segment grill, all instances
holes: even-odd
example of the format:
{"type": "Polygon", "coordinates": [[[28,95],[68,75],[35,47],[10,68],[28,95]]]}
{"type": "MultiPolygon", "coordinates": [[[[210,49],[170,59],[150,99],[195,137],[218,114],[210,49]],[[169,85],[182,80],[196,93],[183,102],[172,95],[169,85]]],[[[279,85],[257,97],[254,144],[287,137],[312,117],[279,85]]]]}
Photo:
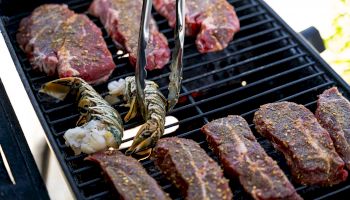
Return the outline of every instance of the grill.
{"type": "MultiPolygon", "coordinates": [[[[350,98],[350,88],[320,57],[317,53],[286,24],[261,0],[228,0],[235,8],[241,23],[241,30],[225,50],[220,52],[201,55],[197,50],[194,43],[194,39],[186,38],[184,54],[184,78],[181,93],[180,102],[170,114],[179,119],[179,130],[169,135],[193,139],[201,145],[212,158],[217,159],[208,148],[205,138],[199,133],[202,126],[211,120],[231,114],[237,114],[243,116],[248,122],[259,142],[270,156],[275,159],[286,174],[290,178],[290,172],[282,155],[274,150],[270,142],[261,137],[256,133],[252,124],[253,114],[260,105],[267,103],[285,100],[303,104],[313,112],[316,107],[317,94],[332,86],[337,86],[346,97],[350,98]]],[[[53,149],[75,194],[78,199],[107,199],[116,198],[115,193],[103,177],[98,167],[83,160],[86,155],[75,156],[69,147],[65,145],[63,137],[64,131],[75,126],[79,114],[73,101],[69,100],[54,103],[47,97],[39,94],[38,90],[42,84],[53,79],[41,73],[33,71],[25,55],[19,48],[15,38],[19,22],[22,18],[30,14],[32,9],[44,1],[39,1],[27,6],[15,7],[16,0],[3,5],[1,27],[17,68],[53,149]]],[[[350,193],[350,180],[332,187],[322,188],[314,186],[310,187],[294,184],[299,194],[306,199],[326,199],[339,198],[350,193]]],[[[109,81],[125,77],[133,74],[133,70],[124,54],[118,51],[106,33],[98,19],[89,16],[102,30],[109,49],[114,56],[114,60],[117,66],[109,81]]],[[[178,191],[155,167],[151,160],[145,160],[141,162],[151,176],[175,199],[182,199],[178,191]]],[[[163,93],[167,93],[167,89],[169,70],[167,66],[161,71],[150,72],[148,77],[159,84],[163,93]]],[[[156,13],[152,12],[161,31],[168,37],[170,48],[174,47],[172,36],[173,32],[168,26],[166,20],[156,13]]],[[[67,3],[69,7],[77,12],[85,12],[92,1],[74,0],[76,1],[57,1],[63,3],[67,3]]],[[[234,193],[235,199],[250,199],[237,180],[231,180],[231,186],[234,193]]],[[[142,123],[140,117],[124,125],[126,130],[142,123]]],[[[107,91],[106,83],[95,87],[100,94],[106,95],[107,91]]],[[[128,109],[117,106],[123,117],[128,109]]]]}

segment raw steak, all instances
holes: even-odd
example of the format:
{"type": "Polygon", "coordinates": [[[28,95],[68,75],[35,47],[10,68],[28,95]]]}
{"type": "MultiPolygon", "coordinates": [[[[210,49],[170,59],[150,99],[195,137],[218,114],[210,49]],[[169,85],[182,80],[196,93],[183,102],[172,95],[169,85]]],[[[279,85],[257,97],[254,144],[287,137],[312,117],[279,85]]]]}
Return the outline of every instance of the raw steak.
{"type": "Polygon", "coordinates": [[[32,14],[21,21],[17,35],[17,41],[22,49],[28,56],[33,68],[44,72],[50,76],[57,74],[61,78],[75,76],[80,77],[91,84],[97,84],[106,81],[115,68],[115,64],[102,36],[100,29],[90,20],[84,14],[77,14],[70,10],[66,5],[50,4],[45,4],[35,9],[32,14]]]}
{"type": "Polygon", "coordinates": [[[347,179],[348,174],[344,167],[344,163],[336,152],[329,134],[317,121],[314,115],[304,106],[289,102],[281,102],[279,103],[272,103],[261,106],[259,110],[255,113],[254,118],[255,127],[259,133],[269,139],[277,149],[283,153],[291,170],[293,176],[296,181],[302,184],[313,185],[322,185],[324,186],[337,184],[347,179]]]}
{"type": "MultiPolygon", "coordinates": [[[[129,60],[134,65],[136,64],[139,33],[142,7],[142,0],[134,0],[130,1],[124,0],[94,0],[88,11],[93,15],[100,18],[108,33],[116,44],[121,47],[129,53],[129,60]]],[[[146,69],[150,70],[163,68],[170,58],[170,51],[167,40],[163,34],[158,31],[158,27],[152,17],[150,27],[150,38],[146,49],[147,61],[146,69]]]]}
{"type": "Polygon", "coordinates": [[[336,150],[340,156],[345,162],[348,169],[350,169],[350,102],[346,98],[345,99],[335,86],[325,91],[319,96],[317,109],[316,112],[316,117],[320,123],[329,133],[333,141],[336,150]]]}
{"type": "Polygon", "coordinates": [[[99,164],[103,171],[113,184],[120,196],[124,200],[137,200],[135,199],[144,200],[154,199],[157,200],[171,200],[166,193],[162,191],[161,187],[157,183],[152,177],[148,175],[146,171],[139,162],[135,159],[131,157],[126,156],[122,153],[116,150],[107,150],[109,151],[95,153],[87,157],[86,160],[89,160],[99,164]]]}
{"type": "Polygon", "coordinates": [[[164,138],[159,140],[153,152],[152,157],[155,161],[155,163],[165,175],[170,180],[183,192],[188,200],[219,199],[224,199],[231,200],[233,195],[229,187],[228,180],[224,178],[222,170],[218,164],[208,156],[204,150],[195,142],[192,140],[174,137],[172,138],[164,138]]]}
{"type": "Polygon", "coordinates": [[[239,179],[245,190],[256,200],[300,200],[301,198],[296,192],[294,188],[276,162],[269,157],[257,141],[250,129],[248,124],[241,116],[228,116],[228,117],[215,120],[203,126],[201,130],[205,135],[210,147],[219,158],[220,159],[226,173],[232,177],[238,176],[239,179]]]}
{"type": "MultiPolygon", "coordinates": [[[[202,53],[218,51],[223,50],[233,38],[234,34],[239,31],[240,27],[239,20],[232,6],[225,0],[186,0],[185,11],[186,33],[189,36],[197,36],[196,43],[198,50],[202,53]]],[[[175,27],[176,21],[176,0],[153,0],[153,4],[158,13],[159,13],[167,19],[171,27],[175,27]]]]}

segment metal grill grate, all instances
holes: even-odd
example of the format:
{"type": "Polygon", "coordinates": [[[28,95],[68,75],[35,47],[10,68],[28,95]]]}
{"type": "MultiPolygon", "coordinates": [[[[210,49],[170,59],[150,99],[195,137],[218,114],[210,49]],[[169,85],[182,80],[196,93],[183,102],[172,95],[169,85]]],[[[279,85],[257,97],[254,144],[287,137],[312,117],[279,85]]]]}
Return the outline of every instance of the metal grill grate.
{"type": "MultiPolygon", "coordinates": [[[[303,104],[313,111],[315,110],[317,96],[325,89],[335,85],[348,97],[350,89],[296,34],[268,7],[259,0],[228,0],[235,8],[241,23],[241,30],[225,50],[216,53],[200,54],[196,49],[193,38],[186,38],[184,61],[184,77],[181,94],[180,102],[170,114],[178,118],[180,127],[172,136],[191,138],[198,142],[213,158],[217,160],[208,148],[206,143],[199,130],[204,124],[213,119],[231,114],[241,114],[250,124],[254,113],[259,106],[266,103],[285,100],[303,104]]],[[[29,15],[31,10],[16,15],[3,17],[6,31],[13,46],[13,56],[18,59],[17,67],[53,148],[78,199],[107,199],[115,197],[109,185],[101,175],[99,168],[83,160],[85,155],[74,156],[73,152],[64,144],[63,134],[66,129],[74,127],[79,115],[73,101],[56,102],[48,101],[47,97],[38,94],[38,90],[42,84],[53,79],[41,73],[33,71],[25,55],[18,47],[15,37],[19,22],[23,17],[29,15]]],[[[307,199],[316,199],[333,198],[349,193],[350,180],[334,187],[324,188],[295,185],[299,194],[307,199]]],[[[117,65],[116,69],[109,80],[116,80],[133,74],[133,69],[122,54],[117,54],[117,50],[98,19],[89,16],[103,31],[104,37],[117,65]]],[[[177,190],[154,166],[152,161],[146,160],[141,162],[147,170],[174,199],[182,199],[177,190]]],[[[290,179],[290,174],[283,156],[274,150],[270,143],[254,132],[256,136],[269,155],[275,159],[290,179]]],[[[169,71],[166,66],[163,70],[149,73],[150,78],[160,84],[162,92],[166,94],[169,71]]],[[[172,30],[168,26],[166,20],[156,13],[153,13],[160,29],[168,38],[171,48],[173,48],[172,30]]],[[[69,7],[77,12],[85,12],[92,1],[75,0],[68,3],[69,7]]],[[[231,180],[231,185],[236,199],[247,199],[251,198],[243,191],[237,180],[231,180]]],[[[94,88],[104,96],[107,91],[106,84],[102,84],[94,88]]],[[[125,130],[142,123],[139,118],[126,124],[125,130]]],[[[126,114],[127,108],[117,107],[122,115],[126,114]]],[[[251,123],[250,127],[255,131],[251,123]]]]}

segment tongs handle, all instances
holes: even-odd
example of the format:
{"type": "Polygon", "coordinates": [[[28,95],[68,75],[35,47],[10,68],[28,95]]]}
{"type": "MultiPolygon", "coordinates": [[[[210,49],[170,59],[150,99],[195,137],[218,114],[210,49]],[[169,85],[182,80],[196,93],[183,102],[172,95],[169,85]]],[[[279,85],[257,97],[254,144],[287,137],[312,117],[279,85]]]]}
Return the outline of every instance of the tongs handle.
{"type": "MultiPolygon", "coordinates": [[[[168,89],[169,90],[168,99],[168,103],[167,110],[171,111],[178,101],[179,95],[181,89],[182,71],[183,47],[184,43],[185,31],[185,12],[184,14],[185,6],[185,0],[176,0],[176,26],[174,31],[175,47],[172,56],[172,61],[170,66],[171,72],[169,77],[170,81],[168,89]]],[[[145,80],[147,76],[146,66],[147,62],[146,48],[150,37],[149,28],[150,21],[151,15],[152,4],[152,0],[143,0],[143,3],[141,17],[141,23],[139,35],[138,52],[137,62],[136,63],[135,76],[137,96],[137,100],[141,110],[142,115],[145,117],[146,112],[146,108],[144,102],[145,97],[144,93],[145,85],[145,80]]]]}
{"type": "Polygon", "coordinates": [[[144,94],[145,84],[145,80],[147,76],[146,66],[147,62],[146,48],[150,37],[149,28],[152,6],[152,0],[143,0],[143,3],[141,17],[141,24],[139,33],[138,48],[138,53],[135,72],[135,78],[137,95],[137,100],[138,104],[140,107],[142,115],[145,116],[146,110],[144,103],[145,96],[144,94]]]}
{"type": "Polygon", "coordinates": [[[169,77],[170,80],[168,88],[169,93],[168,94],[168,105],[167,109],[168,111],[172,110],[178,101],[179,96],[181,88],[182,75],[183,61],[183,51],[184,47],[185,29],[185,0],[176,0],[176,24],[174,32],[174,36],[175,46],[172,56],[172,61],[170,67],[171,71],[169,77]]]}

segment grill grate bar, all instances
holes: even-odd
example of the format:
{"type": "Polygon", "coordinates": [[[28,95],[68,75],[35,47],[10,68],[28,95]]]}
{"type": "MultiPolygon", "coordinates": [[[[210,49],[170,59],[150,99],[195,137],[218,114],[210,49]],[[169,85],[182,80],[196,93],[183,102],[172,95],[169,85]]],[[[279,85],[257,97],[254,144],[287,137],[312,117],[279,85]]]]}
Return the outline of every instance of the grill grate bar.
{"type": "Polygon", "coordinates": [[[67,121],[74,119],[78,117],[79,117],[80,114],[78,113],[71,115],[67,117],[62,118],[55,120],[51,120],[53,121],[48,120],[48,123],[52,125],[54,125],[67,121]]]}
{"type": "Polygon", "coordinates": [[[329,198],[333,198],[331,197],[333,196],[340,193],[341,192],[342,192],[346,191],[350,189],[350,185],[346,185],[348,186],[345,186],[341,188],[331,192],[319,197],[314,199],[315,200],[320,200],[329,198]]]}
{"type": "MultiPolygon", "coordinates": [[[[227,69],[234,68],[231,66],[240,66],[242,64],[240,63],[239,63],[240,65],[236,64],[237,65],[229,65],[218,70],[213,71],[209,72],[196,76],[194,76],[190,78],[185,79],[183,82],[183,84],[194,81],[195,80],[211,75],[215,74],[219,72],[226,71],[227,69]]],[[[266,46],[264,45],[274,43],[276,42],[288,38],[287,36],[283,36],[274,40],[271,40],[263,44],[264,43],[260,43],[263,45],[259,46],[257,45],[250,48],[245,49],[244,52],[247,51],[249,51],[259,47],[266,46]]],[[[239,54],[243,52],[244,51],[241,52],[237,52],[237,54],[239,54]]]]}
{"type": "Polygon", "coordinates": [[[267,13],[264,11],[260,11],[258,12],[246,15],[240,18],[241,23],[243,20],[245,20],[255,17],[265,14],[267,13]]]}
{"type": "MultiPolygon", "coordinates": [[[[298,96],[300,96],[316,90],[319,90],[320,88],[324,88],[333,84],[335,83],[331,81],[332,82],[328,82],[315,87],[311,88],[307,90],[302,91],[298,93],[294,94],[284,98],[277,101],[275,102],[288,101],[289,101],[298,96]]],[[[241,117],[247,117],[247,116],[252,114],[258,110],[259,109],[254,109],[250,111],[239,115],[243,116],[241,117]]]]}
{"type": "MultiPolygon", "coordinates": [[[[279,38],[279,40],[274,39],[274,40],[262,43],[249,47],[238,52],[234,52],[234,53],[222,56],[221,56],[218,58],[213,59],[211,62],[207,61],[206,61],[202,63],[198,63],[191,65],[187,66],[189,67],[184,68],[185,71],[191,69],[198,67],[199,67],[202,65],[208,64],[214,62],[221,61],[219,60],[225,59],[232,56],[237,55],[240,53],[243,53],[248,51],[249,50],[253,50],[256,48],[263,47],[264,45],[268,45],[287,38],[286,36],[283,36],[279,38]]],[[[292,48],[298,46],[295,44],[287,46],[285,48],[281,48],[272,52],[272,51],[262,55],[269,55],[273,53],[282,51],[287,49],[292,48]]],[[[155,81],[154,80],[167,77],[169,73],[165,73],[167,74],[160,75],[159,77],[152,78],[151,80],[155,81]]],[[[258,55],[257,57],[259,57],[258,55]]]]}
{"type": "Polygon", "coordinates": [[[248,30],[248,29],[252,29],[252,28],[260,26],[266,24],[273,22],[274,22],[274,20],[270,18],[265,20],[264,20],[253,23],[250,24],[245,26],[241,27],[240,31],[242,32],[248,30]]]}
{"type": "MultiPolygon", "coordinates": [[[[260,80],[249,84],[247,86],[241,87],[231,90],[227,92],[228,94],[232,94],[243,90],[260,84],[280,77],[291,73],[305,68],[310,66],[311,65],[315,63],[311,62],[300,66],[291,68],[291,69],[275,75],[260,80]]],[[[68,120],[70,120],[79,116],[79,114],[74,114],[69,117],[65,118],[63,118],[49,122],[49,123],[53,124],[62,123],[68,120]]],[[[214,96],[215,97],[206,98],[208,99],[198,102],[191,102],[191,104],[189,105],[196,106],[209,101],[218,98],[214,96]]],[[[283,88],[296,82],[300,82],[306,79],[308,79],[308,77],[304,77],[304,78],[291,82],[285,85],[282,85],[283,88]]],[[[230,78],[222,80],[223,82],[224,83],[230,80],[232,80],[236,78],[237,77],[230,77],[230,78]]],[[[180,122],[173,124],[169,125],[169,127],[181,124],[181,120],[180,122]]],[[[324,72],[319,72],[319,74],[315,74],[311,76],[313,77],[320,75],[324,72]]],[[[273,91],[279,90],[281,86],[273,89],[273,91]]],[[[245,100],[253,98],[254,98],[258,95],[256,95],[245,99],[245,100]]],[[[183,88],[184,89],[184,93],[188,93],[189,91],[188,90],[183,88]]],[[[124,127],[126,128],[130,128],[134,126],[136,124],[134,124],[129,127],[129,126],[124,127]]],[[[182,123],[187,122],[185,118],[182,122],[182,123]]],[[[196,118],[198,115],[190,118],[196,118]]],[[[257,96],[264,94],[265,93],[261,93],[257,96]]],[[[226,93],[221,94],[226,96],[226,93]]],[[[245,101],[241,102],[239,103],[245,103],[245,101]]],[[[239,78],[242,75],[238,75],[239,78]]],[[[200,108],[196,108],[197,111],[200,108]]],[[[198,114],[204,116],[203,114],[198,114]]],[[[62,132],[59,134],[63,134],[62,132]]],[[[218,96],[221,97],[220,95],[218,96]]]]}
{"type": "Polygon", "coordinates": [[[253,4],[250,4],[236,8],[235,9],[236,12],[240,12],[244,10],[251,9],[252,7],[256,7],[259,5],[254,2],[251,3],[253,4]]]}
{"type": "Polygon", "coordinates": [[[235,102],[231,104],[209,111],[199,115],[190,117],[182,120],[181,121],[174,124],[175,125],[179,125],[179,124],[193,120],[199,117],[203,117],[208,115],[213,114],[220,111],[227,110],[227,109],[237,105],[240,104],[245,103],[246,101],[255,99],[259,97],[281,89],[301,82],[307,80],[314,78],[320,75],[324,74],[324,72],[319,72],[314,74],[300,79],[286,84],[258,94],[242,100],[240,101],[235,102]]]}
{"type": "Polygon", "coordinates": [[[66,157],[65,160],[69,162],[75,160],[80,159],[78,160],[83,160],[81,159],[85,158],[86,155],[82,154],[78,154],[80,155],[75,155],[66,157]]]}
{"type": "MultiPolygon", "coordinates": [[[[237,43],[246,41],[253,38],[257,37],[276,31],[280,29],[280,27],[275,27],[271,29],[270,29],[254,34],[235,40],[229,44],[237,44],[237,43]]],[[[295,47],[297,45],[291,45],[293,46],[288,46],[288,48],[283,48],[275,50],[263,55],[264,56],[269,56],[274,53],[280,53],[282,49],[283,50],[287,50],[287,49],[295,47]]],[[[114,77],[109,80],[110,81],[118,80],[118,79],[133,75],[133,73],[129,73],[114,77]]],[[[151,79],[151,80],[155,81],[160,79],[168,77],[170,73],[168,72],[151,79]]],[[[195,68],[199,66],[198,63],[197,65],[193,65],[187,66],[184,67],[184,72],[195,68]]],[[[217,62],[228,57],[233,56],[231,55],[229,55],[224,57],[213,61],[213,62],[217,62]]],[[[247,59],[246,61],[254,61],[258,59],[260,59],[260,57],[255,57],[251,59],[247,59]]],[[[100,94],[105,97],[106,93],[105,93],[100,94]]],[[[207,63],[201,63],[204,64],[209,64],[209,62],[207,63]]],[[[237,55],[237,53],[233,54],[233,55],[237,55]]]]}
{"type": "Polygon", "coordinates": [[[89,170],[93,169],[95,168],[91,165],[90,165],[83,167],[72,171],[73,174],[77,174],[88,171],[89,170]]]}
{"type": "MultiPolygon", "coordinates": [[[[241,73],[238,75],[230,77],[230,81],[231,80],[237,79],[242,77],[247,76],[254,73],[260,72],[264,70],[268,69],[282,63],[290,61],[297,58],[301,58],[299,57],[304,55],[302,54],[298,54],[288,58],[276,61],[276,62],[268,64],[269,65],[259,67],[250,71],[245,72],[241,73]]],[[[203,103],[223,97],[228,95],[234,93],[234,90],[230,90],[230,91],[225,92],[215,96],[207,98],[203,100],[196,102],[195,105],[199,105],[203,103]]],[[[192,105],[187,105],[185,106],[179,107],[174,109],[171,113],[174,112],[189,108],[192,105]]],[[[306,64],[311,65],[315,63],[313,62],[311,62],[306,64]]]]}
{"type": "Polygon", "coordinates": [[[75,103],[71,102],[68,103],[60,106],[55,107],[50,109],[44,110],[44,113],[48,114],[59,110],[65,109],[71,107],[75,105],[75,103]]]}
{"type": "MultiPolygon", "coordinates": [[[[215,82],[216,83],[212,83],[202,87],[197,88],[197,90],[202,90],[213,87],[214,86],[220,85],[228,81],[234,80],[232,78],[228,78],[228,79],[223,80],[215,82]]],[[[195,91],[196,90],[190,90],[192,91],[185,92],[180,94],[180,97],[188,95],[195,91]]],[[[273,56],[273,54],[271,51],[270,54],[271,52],[270,56],[272,54],[273,56]]],[[[261,81],[260,79],[259,82],[261,81]]],[[[292,44],[291,46],[293,46],[292,44]]],[[[267,55],[266,53],[265,55],[267,55]]],[[[256,56],[255,58],[257,58],[256,56]]],[[[249,61],[251,61],[250,59],[249,61]]]]}
{"type": "Polygon", "coordinates": [[[90,196],[86,198],[87,200],[96,199],[100,199],[102,197],[106,196],[111,192],[109,191],[105,191],[98,193],[94,195],[90,196]]]}
{"type": "MultiPolygon", "coordinates": [[[[270,33],[280,29],[279,25],[278,27],[277,25],[276,27],[253,34],[246,37],[241,38],[236,40],[234,40],[228,45],[232,45],[247,41],[247,40],[262,36],[262,35],[270,33]]],[[[53,78],[47,76],[43,73],[41,73],[40,76],[36,76],[30,79],[30,80],[34,82],[37,81],[41,81],[45,80],[48,81],[53,78]]],[[[188,59],[193,57],[201,55],[199,52],[197,52],[190,54],[186,54],[184,55],[184,59],[188,59]]],[[[127,63],[123,63],[121,64],[117,64],[117,69],[115,70],[118,70],[118,68],[123,67],[127,65],[127,63]]],[[[134,73],[129,73],[121,76],[118,78],[124,78],[124,77],[132,75],[134,73]]],[[[20,62],[25,62],[29,59],[25,56],[20,59],[22,61],[20,62]]],[[[116,46],[112,43],[108,48],[113,48],[116,46]]],[[[245,50],[247,51],[251,50],[249,48],[253,48],[255,46],[252,46],[248,48],[245,50]]],[[[110,79],[110,81],[116,80],[118,77],[110,79]]],[[[168,75],[169,73],[168,73],[161,77],[169,76],[168,75]]],[[[268,41],[266,45],[270,44],[271,41],[268,41]]],[[[250,28],[253,28],[257,26],[255,26],[250,26],[250,28]]],[[[29,68],[27,70],[29,71],[33,69],[29,68]]],[[[232,55],[238,55],[238,53],[236,53],[232,55]]],[[[195,43],[191,43],[192,46],[195,43]]],[[[40,88],[34,88],[37,90],[40,88]]],[[[260,23],[257,25],[261,25],[260,23]]],[[[244,25],[242,28],[244,29],[244,25]]],[[[113,56],[117,56],[116,54],[113,56]]],[[[257,49],[259,47],[258,45],[257,49]]],[[[244,52],[246,52],[245,51],[241,51],[244,52]]],[[[191,69],[193,68],[188,68],[191,69]]]]}
{"type": "Polygon", "coordinates": [[[80,188],[85,187],[91,184],[93,184],[102,180],[103,180],[103,179],[99,177],[100,178],[95,178],[91,180],[83,182],[83,183],[78,184],[79,189],[80,188]]]}

